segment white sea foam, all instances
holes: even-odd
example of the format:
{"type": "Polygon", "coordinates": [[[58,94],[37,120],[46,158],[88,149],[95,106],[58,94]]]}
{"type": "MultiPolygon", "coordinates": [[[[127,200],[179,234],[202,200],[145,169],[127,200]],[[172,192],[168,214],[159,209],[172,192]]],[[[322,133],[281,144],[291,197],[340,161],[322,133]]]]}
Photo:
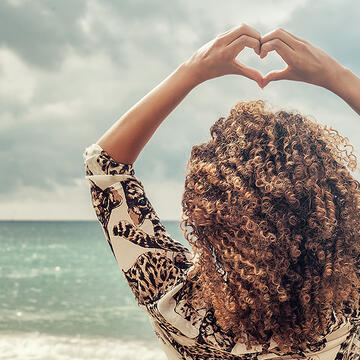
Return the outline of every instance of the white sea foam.
{"type": "Polygon", "coordinates": [[[56,276],[63,275],[66,273],[72,273],[73,269],[69,268],[65,269],[58,266],[53,266],[53,267],[31,268],[32,269],[20,268],[13,268],[11,269],[12,271],[6,274],[1,275],[3,278],[16,279],[24,279],[33,278],[46,275],[50,275],[50,276],[54,275],[56,276]]]}
{"type": "Polygon", "coordinates": [[[44,334],[36,332],[30,333],[6,333],[2,332],[0,335],[0,360],[53,360],[101,360],[105,359],[110,360],[114,359],[119,360],[166,360],[166,356],[160,347],[160,342],[152,342],[126,341],[118,339],[95,337],[73,336],[57,336],[44,334]]]}

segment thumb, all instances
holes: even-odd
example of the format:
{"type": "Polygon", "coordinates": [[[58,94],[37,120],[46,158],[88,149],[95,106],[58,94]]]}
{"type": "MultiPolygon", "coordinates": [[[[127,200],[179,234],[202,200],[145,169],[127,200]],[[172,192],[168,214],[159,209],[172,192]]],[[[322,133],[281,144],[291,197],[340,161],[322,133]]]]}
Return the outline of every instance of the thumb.
{"type": "Polygon", "coordinates": [[[264,76],[262,83],[262,87],[265,87],[268,83],[272,81],[285,80],[290,80],[291,78],[290,69],[288,66],[286,69],[279,71],[280,70],[275,70],[271,71],[264,76]]]}
{"type": "Polygon", "coordinates": [[[256,70],[243,64],[239,63],[236,60],[234,63],[234,72],[232,73],[244,76],[257,82],[260,87],[263,79],[261,74],[256,70]]]}

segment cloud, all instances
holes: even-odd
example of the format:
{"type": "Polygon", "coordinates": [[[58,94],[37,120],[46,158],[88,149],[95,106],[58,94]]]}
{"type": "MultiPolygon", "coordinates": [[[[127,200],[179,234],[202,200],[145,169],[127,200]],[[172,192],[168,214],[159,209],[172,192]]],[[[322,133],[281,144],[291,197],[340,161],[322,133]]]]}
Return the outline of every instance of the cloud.
{"type": "Polygon", "coordinates": [[[360,15],[360,9],[358,1],[354,0],[348,0],[339,2],[334,0],[313,1],[309,6],[297,8],[292,14],[290,18],[282,24],[289,31],[321,48],[333,56],[343,65],[349,67],[357,74],[360,70],[360,65],[358,59],[360,55],[360,43],[358,37],[357,25],[360,15]]]}
{"type": "Polygon", "coordinates": [[[30,64],[35,67],[56,71],[56,69],[62,62],[65,55],[64,51],[68,45],[81,49],[84,42],[82,33],[77,25],[77,19],[85,10],[86,0],[79,0],[75,2],[68,0],[64,0],[60,3],[55,0],[44,1],[37,0],[33,1],[0,1],[0,8],[1,19],[0,24],[0,45],[4,45],[12,49],[30,64]]]}
{"type": "MultiPolygon", "coordinates": [[[[64,185],[57,183],[51,183],[50,189],[24,184],[17,184],[15,192],[3,197],[0,203],[0,219],[13,220],[19,220],[23,219],[34,220],[62,220],[65,218],[71,220],[96,220],[96,216],[91,204],[91,197],[88,183],[86,179],[80,178],[76,178],[68,185],[64,185]]],[[[181,200],[184,183],[180,181],[168,180],[157,176],[156,179],[148,180],[142,180],[148,198],[161,220],[176,219],[180,219],[182,210],[181,205],[181,200]]],[[[45,180],[51,182],[50,177],[45,180]]]]}
{"type": "Polygon", "coordinates": [[[70,220],[85,219],[97,219],[91,205],[91,199],[88,185],[84,179],[73,179],[72,185],[62,185],[54,183],[51,191],[45,188],[41,188],[34,186],[23,184],[17,187],[17,191],[2,199],[0,203],[0,218],[8,220],[19,220],[23,219],[32,220],[61,220],[66,219],[70,220]]]}
{"type": "MultiPolygon", "coordinates": [[[[82,153],[86,146],[94,142],[125,112],[168,75],[197,49],[217,34],[243,22],[255,26],[262,34],[281,26],[319,46],[358,73],[359,46],[357,39],[357,20],[360,10],[354,0],[337,1],[276,0],[269,2],[228,1],[220,6],[215,0],[137,1],[46,1],[8,0],[0,3],[0,159],[2,166],[0,177],[0,218],[7,218],[9,213],[16,217],[94,219],[89,202],[87,185],[75,183],[84,176],[82,153]]],[[[192,145],[209,140],[209,128],[219,117],[227,115],[231,107],[238,101],[262,98],[279,107],[292,108],[312,115],[321,122],[334,126],[360,150],[358,116],[340,98],[326,90],[305,84],[286,81],[269,84],[264,91],[248,79],[233,74],[204,83],[194,89],[160,126],[139,157],[135,165],[137,176],[144,182],[150,198],[163,219],[179,218],[186,164],[192,145]]],[[[282,68],[285,64],[275,53],[262,60],[256,58],[252,50],[246,49],[237,58],[264,73],[274,68],[282,68]]]]}

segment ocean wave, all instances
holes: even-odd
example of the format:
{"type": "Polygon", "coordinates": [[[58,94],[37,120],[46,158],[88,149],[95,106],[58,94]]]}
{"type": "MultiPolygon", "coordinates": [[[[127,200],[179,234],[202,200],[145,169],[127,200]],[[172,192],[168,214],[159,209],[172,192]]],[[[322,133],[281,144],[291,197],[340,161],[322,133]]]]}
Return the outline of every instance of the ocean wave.
{"type": "Polygon", "coordinates": [[[15,279],[25,279],[38,277],[46,275],[54,276],[52,275],[59,276],[63,275],[66,273],[70,273],[74,270],[69,268],[65,269],[58,266],[54,266],[54,267],[32,268],[13,268],[11,272],[7,273],[1,275],[2,278],[15,279]]]}
{"type": "Polygon", "coordinates": [[[72,309],[61,311],[62,310],[52,311],[44,309],[39,309],[34,306],[22,306],[21,308],[15,309],[0,309],[0,317],[3,324],[10,321],[15,321],[24,323],[27,322],[48,322],[65,321],[72,322],[76,321],[84,323],[101,324],[107,324],[107,319],[116,317],[121,322],[132,321],[139,325],[149,322],[148,316],[132,306],[127,306],[111,307],[104,309],[100,308],[96,309],[80,311],[70,310],[72,309]]]}
{"type": "Polygon", "coordinates": [[[0,359],[25,360],[33,359],[40,360],[101,360],[105,359],[110,360],[114,359],[119,360],[167,360],[165,353],[161,350],[159,342],[153,342],[127,341],[111,338],[75,336],[57,336],[45,334],[37,332],[27,333],[12,333],[0,332],[0,359]]]}

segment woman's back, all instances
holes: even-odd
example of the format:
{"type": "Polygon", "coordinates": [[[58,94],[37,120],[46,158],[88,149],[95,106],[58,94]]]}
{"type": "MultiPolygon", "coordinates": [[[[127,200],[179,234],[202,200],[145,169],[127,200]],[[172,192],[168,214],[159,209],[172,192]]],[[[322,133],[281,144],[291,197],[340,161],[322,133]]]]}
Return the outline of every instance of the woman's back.
{"type": "Polygon", "coordinates": [[[140,307],[150,315],[152,325],[170,359],[189,359],[298,358],[313,357],[324,359],[354,358],[358,356],[360,315],[356,306],[359,296],[350,299],[345,296],[354,293],[358,279],[356,259],[351,264],[351,254],[358,249],[358,228],[349,226],[358,216],[351,207],[359,198],[357,183],[350,175],[342,163],[348,159],[351,167],[355,165],[353,155],[332,161],[337,146],[347,141],[334,133],[334,143],[328,142],[321,127],[300,116],[283,112],[272,115],[264,110],[264,102],[238,103],[228,117],[219,119],[211,129],[212,139],[208,143],[194,146],[189,163],[183,198],[184,218],[184,232],[193,249],[193,253],[169,236],[146,196],[142,183],[136,178],[132,165],[118,163],[97,144],[90,145],[84,153],[87,177],[90,181],[93,204],[115,257],[140,307]],[[301,134],[303,144],[310,141],[296,126],[308,128],[308,136],[315,136],[316,143],[307,143],[313,156],[307,156],[307,150],[297,140],[301,134]],[[286,336],[293,330],[297,339],[305,339],[301,349],[287,341],[286,336]],[[234,328],[248,325],[257,327],[244,330],[248,337],[240,339],[234,328]],[[288,350],[281,349],[275,337],[283,333],[288,350]],[[245,345],[253,339],[263,340],[261,344],[245,345]],[[277,323],[286,330],[276,333],[277,323]],[[273,166],[263,158],[267,157],[275,160],[273,166]],[[267,136],[261,136],[261,128],[268,130],[267,136]],[[329,158],[320,161],[320,152],[329,158]],[[299,163],[308,161],[308,165],[300,167],[299,163]],[[306,335],[306,325],[310,332],[306,335]]]}
{"type": "Polygon", "coordinates": [[[264,101],[239,102],[226,118],[220,118],[211,128],[211,141],[193,147],[188,167],[183,198],[184,221],[187,239],[200,260],[188,277],[195,277],[201,296],[196,297],[215,309],[215,315],[222,327],[233,331],[237,340],[250,345],[266,344],[272,336],[283,351],[288,347],[312,342],[326,331],[333,312],[340,315],[345,305],[353,310],[358,309],[360,284],[357,263],[360,252],[360,183],[353,178],[346,167],[356,168],[356,158],[341,149],[341,145],[348,146],[348,140],[299,114],[280,111],[276,113],[266,110],[264,101]]]}
{"type": "Polygon", "coordinates": [[[220,35],[203,46],[117,121],[96,143],[88,147],[84,153],[86,173],[90,183],[93,205],[111,249],[140,307],[149,314],[155,331],[170,359],[193,359],[304,358],[309,357],[326,359],[357,358],[359,351],[359,324],[360,184],[352,177],[347,168],[356,169],[356,157],[340,147],[349,143],[336,132],[321,127],[300,114],[266,111],[262,100],[237,104],[228,117],[219,119],[211,129],[212,140],[193,147],[183,197],[183,232],[192,248],[192,252],[169,236],[146,196],[143,186],[136,177],[132,164],[157,127],[194,87],[207,80],[229,74],[238,74],[256,81],[262,88],[272,81],[284,79],[302,81],[323,87],[341,96],[360,115],[359,87],[360,79],[322,50],[282,29],[278,29],[262,37],[257,30],[243,24],[220,35]],[[262,57],[275,49],[289,66],[284,70],[271,72],[264,77],[255,70],[237,62],[235,58],[246,45],[262,57]]]}

